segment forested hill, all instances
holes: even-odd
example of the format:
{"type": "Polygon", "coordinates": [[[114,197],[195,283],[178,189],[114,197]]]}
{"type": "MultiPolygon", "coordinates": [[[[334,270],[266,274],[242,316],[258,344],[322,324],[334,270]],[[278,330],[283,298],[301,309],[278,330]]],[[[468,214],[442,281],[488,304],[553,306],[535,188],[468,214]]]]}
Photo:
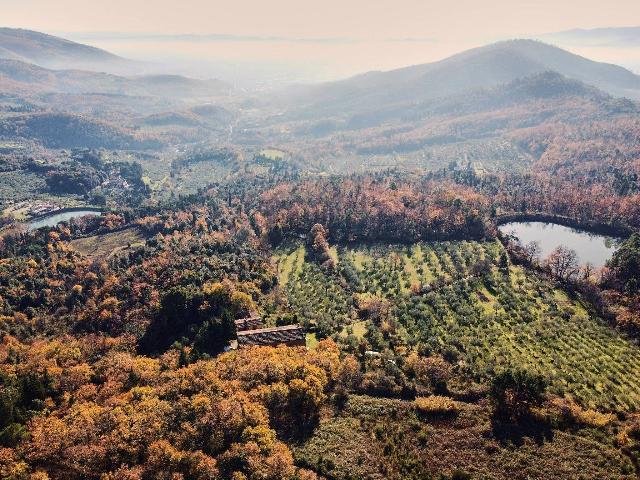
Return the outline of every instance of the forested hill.
{"type": "Polygon", "coordinates": [[[341,111],[353,113],[369,110],[375,105],[382,110],[388,106],[414,103],[507,83],[519,78],[548,71],[554,71],[572,79],[578,80],[597,87],[613,95],[640,99],[640,77],[620,66],[596,62],[550,45],[531,40],[511,40],[466,51],[437,62],[414,66],[386,72],[371,72],[341,81],[300,89],[295,97],[295,102],[300,105],[307,116],[335,114],[341,111]]]}
{"type": "Polygon", "coordinates": [[[594,62],[542,43],[517,40],[471,50],[438,62],[300,89],[283,102],[260,89],[255,95],[212,81],[169,75],[122,75],[40,65],[48,61],[110,60],[110,54],[31,32],[2,30],[0,64],[0,480],[474,480],[637,479],[640,472],[640,233],[640,138],[640,105],[622,95],[640,93],[640,78],[620,67],[594,62]],[[539,228],[543,239],[519,237],[505,222],[552,222],[539,228]],[[570,243],[554,232],[565,230],[583,241],[570,243]],[[582,253],[595,247],[603,255],[594,261],[582,253]]]}

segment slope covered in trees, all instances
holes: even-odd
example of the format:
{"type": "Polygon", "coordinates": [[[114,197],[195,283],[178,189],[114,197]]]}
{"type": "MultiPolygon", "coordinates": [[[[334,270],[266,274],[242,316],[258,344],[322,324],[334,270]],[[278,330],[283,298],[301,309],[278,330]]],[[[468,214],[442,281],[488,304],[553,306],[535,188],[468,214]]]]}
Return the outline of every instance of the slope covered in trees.
{"type": "Polygon", "coordinates": [[[296,468],[289,447],[276,437],[278,432],[290,434],[312,427],[326,398],[325,391],[329,382],[337,382],[340,370],[338,350],[329,343],[309,352],[291,349],[262,348],[226,354],[214,360],[200,361],[184,367],[176,350],[155,359],[137,356],[123,345],[65,339],[24,345],[9,337],[1,346],[3,397],[3,440],[7,441],[7,422],[20,419],[19,410],[46,399],[50,412],[35,416],[26,431],[17,426],[11,432],[16,438],[25,437],[16,453],[1,449],[0,468],[4,478],[26,478],[32,472],[39,478],[94,479],[104,478],[187,478],[209,480],[220,478],[314,478],[313,474],[296,468]],[[11,389],[6,381],[12,378],[29,378],[41,388],[39,397],[35,399],[33,390],[11,389]]]}
{"type": "Polygon", "coordinates": [[[259,207],[270,225],[269,237],[277,241],[287,234],[307,234],[316,222],[324,225],[332,239],[340,242],[382,240],[410,242],[418,239],[481,238],[492,233],[485,217],[488,213],[488,200],[470,189],[452,184],[433,184],[417,179],[367,176],[343,179],[310,180],[294,184],[281,184],[263,194],[259,207]]]}
{"type": "MultiPolygon", "coordinates": [[[[501,245],[495,242],[420,243],[404,247],[361,247],[339,250],[335,272],[324,271],[312,263],[303,263],[288,275],[284,289],[293,311],[320,337],[343,333],[335,338],[351,352],[391,350],[400,365],[411,352],[435,351],[463,367],[472,378],[488,378],[512,364],[545,374],[554,393],[571,395],[587,406],[613,410],[636,410],[640,405],[640,398],[633,394],[640,386],[624,382],[634,382],[640,367],[640,349],[624,336],[613,331],[593,310],[586,299],[578,295],[569,296],[554,285],[519,267],[510,266],[501,245]],[[361,320],[365,320],[366,332],[360,339],[348,331],[361,320]],[[589,358],[597,358],[598,370],[589,358]]],[[[397,383],[388,393],[406,388],[405,381],[396,379],[397,383]]]]}
{"type": "Polygon", "coordinates": [[[640,87],[640,77],[619,66],[595,62],[550,45],[530,40],[509,40],[466,51],[437,62],[384,72],[370,72],[345,80],[307,88],[292,98],[297,105],[291,108],[298,116],[309,117],[332,116],[338,113],[357,114],[377,109],[383,110],[391,106],[407,105],[507,83],[516,79],[549,71],[554,71],[573,79],[588,83],[615,95],[638,98],[640,87]]]}
{"type": "Polygon", "coordinates": [[[124,128],[96,120],[90,117],[69,114],[39,113],[40,114],[15,116],[0,119],[0,136],[12,138],[16,137],[35,140],[47,147],[56,148],[95,148],[138,149],[157,148],[161,146],[161,142],[155,138],[145,138],[124,128]]]}

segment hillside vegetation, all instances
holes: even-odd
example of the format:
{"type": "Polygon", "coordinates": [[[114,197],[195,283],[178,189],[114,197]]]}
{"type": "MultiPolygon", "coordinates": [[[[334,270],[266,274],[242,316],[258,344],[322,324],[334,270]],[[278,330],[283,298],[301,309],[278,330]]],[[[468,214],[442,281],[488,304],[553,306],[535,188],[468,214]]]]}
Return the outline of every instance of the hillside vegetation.
{"type": "Polygon", "coordinates": [[[590,310],[588,304],[519,267],[499,265],[506,254],[500,243],[449,242],[445,243],[424,243],[403,247],[367,246],[339,249],[336,273],[329,273],[306,261],[304,251],[296,250],[280,257],[280,271],[288,301],[294,312],[321,336],[332,335],[370,315],[365,306],[367,301],[388,302],[388,310],[376,318],[367,320],[367,331],[363,338],[336,337],[355,348],[361,341],[374,350],[390,349],[400,356],[411,350],[437,352],[446,356],[464,371],[480,381],[507,367],[519,365],[544,374],[549,380],[553,391],[561,395],[569,394],[590,408],[635,411],[640,407],[640,382],[635,381],[640,371],[640,348],[623,335],[614,331],[590,310]]]}

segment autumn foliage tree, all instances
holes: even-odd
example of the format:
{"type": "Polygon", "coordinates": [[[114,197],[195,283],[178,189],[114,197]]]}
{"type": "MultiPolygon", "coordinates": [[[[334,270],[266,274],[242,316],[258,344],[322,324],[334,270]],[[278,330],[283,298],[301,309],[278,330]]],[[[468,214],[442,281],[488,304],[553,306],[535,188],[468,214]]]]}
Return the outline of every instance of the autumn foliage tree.
{"type": "Polygon", "coordinates": [[[451,183],[436,184],[408,177],[378,176],[369,175],[342,178],[318,179],[295,183],[284,183],[271,188],[262,195],[258,207],[270,226],[270,238],[275,241],[288,234],[305,235],[317,224],[323,225],[328,240],[339,242],[384,240],[404,242],[424,240],[464,238],[481,238],[492,235],[489,219],[489,202],[487,198],[469,188],[451,183]]]}
{"type": "Polygon", "coordinates": [[[322,265],[329,268],[333,267],[330,252],[329,243],[327,239],[327,233],[321,224],[315,224],[311,229],[308,238],[308,243],[310,256],[322,265]]]}
{"type": "Polygon", "coordinates": [[[313,427],[330,390],[339,379],[340,363],[338,348],[331,341],[321,342],[315,351],[292,348],[259,347],[224,354],[213,360],[198,361],[188,366],[179,366],[177,350],[171,350],[157,358],[137,356],[116,344],[106,350],[98,361],[91,361],[102,347],[72,340],[66,343],[42,341],[30,346],[12,340],[0,346],[0,372],[4,375],[23,375],[44,367],[50,376],[50,386],[43,394],[47,410],[32,418],[26,427],[28,431],[15,449],[0,450],[0,471],[22,471],[23,475],[14,478],[89,479],[122,479],[179,478],[202,480],[245,478],[249,480],[289,479],[298,473],[289,447],[278,438],[277,432],[283,435],[303,434],[313,427]],[[10,352],[20,352],[20,361],[8,362],[10,352]],[[49,477],[27,477],[39,471],[49,477]]]}

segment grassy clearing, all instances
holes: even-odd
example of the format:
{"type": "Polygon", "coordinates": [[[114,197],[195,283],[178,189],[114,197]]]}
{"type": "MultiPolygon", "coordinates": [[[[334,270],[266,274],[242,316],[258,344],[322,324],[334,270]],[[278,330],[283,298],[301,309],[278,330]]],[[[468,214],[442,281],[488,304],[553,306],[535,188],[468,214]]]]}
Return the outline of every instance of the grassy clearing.
{"type": "Polygon", "coordinates": [[[131,248],[135,248],[144,245],[145,238],[140,231],[135,228],[128,228],[128,229],[116,232],[110,233],[72,240],[70,243],[72,248],[81,254],[86,256],[91,259],[106,259],[116,254],[131,248]]]}
{"type": "Polygon", "coordinates": [[[300,464],[312,466],[316,471],[336,480],[359,479],[410,479],[438,478],[442,474],[449,476],[457,470],[471,474],[472,478],[516,480],[535,479],[616,479],[635,478],[631,463],[611,442],[594,430],[585,429],[579,432],[554,431],[553,435],[543,432],[518,439],[518,448],[493,436],[488,406],[457,402],[458,415],[452,418],[419,418],[411,402],[351,395],[345,408],[338,412],[327,412],[313,436],[295,450],[295,457],[300,464]]]}
{"type": "Polygon", "coordinates": [[[284,254],[276,257],[276,261],[278,262],[278,277],[280,285],[287,285],[290,276],[292,272],[297,275],[300,273],[304,260],[306,252],[304,246],[301,246],[289,254],[284,254]]]}
{"type": "Polygon", "coordinates": [[[149,189],[154,193],[162,190],[165,185],[169,180],[169,176],[166,175],[159,180],[160,181],[155,182],[148,176],[142,176],[142,180],[149,189]]]}
{"type": "Polygon", "coordinates": [[[264,149],[259,152],[260,155],[264,157],[268,158],[272,160],[281,160],[285,158],[286,154],[286,153],[280,150],[274,149],[264,149]]]}
{"type": "Polygon", "coordinates": [[[317,344],[318,346],[318,341],[317,337],[315,333],[307,333],[306,336],[306,344],[307,348],[312,349],[316,348],[317,344]]]}
{"type": "Polygon", "coordinates": [[[359,321],[353,323],[350,325],[344,327],[340,334],[340,335],[345,337],[348,335],[350,330],[354,336],[359,340],[364,338],[365,334],[367,330],[367,321],[359,321]]]}
{"type": "Polygon", "coordinates": [[[334,265],[337,265],[339,261],[339,259],[337,249],[334,245],[333,247],[330,247],[329,251],[329,255],[332,260],[334,263],[334,265]]]}

